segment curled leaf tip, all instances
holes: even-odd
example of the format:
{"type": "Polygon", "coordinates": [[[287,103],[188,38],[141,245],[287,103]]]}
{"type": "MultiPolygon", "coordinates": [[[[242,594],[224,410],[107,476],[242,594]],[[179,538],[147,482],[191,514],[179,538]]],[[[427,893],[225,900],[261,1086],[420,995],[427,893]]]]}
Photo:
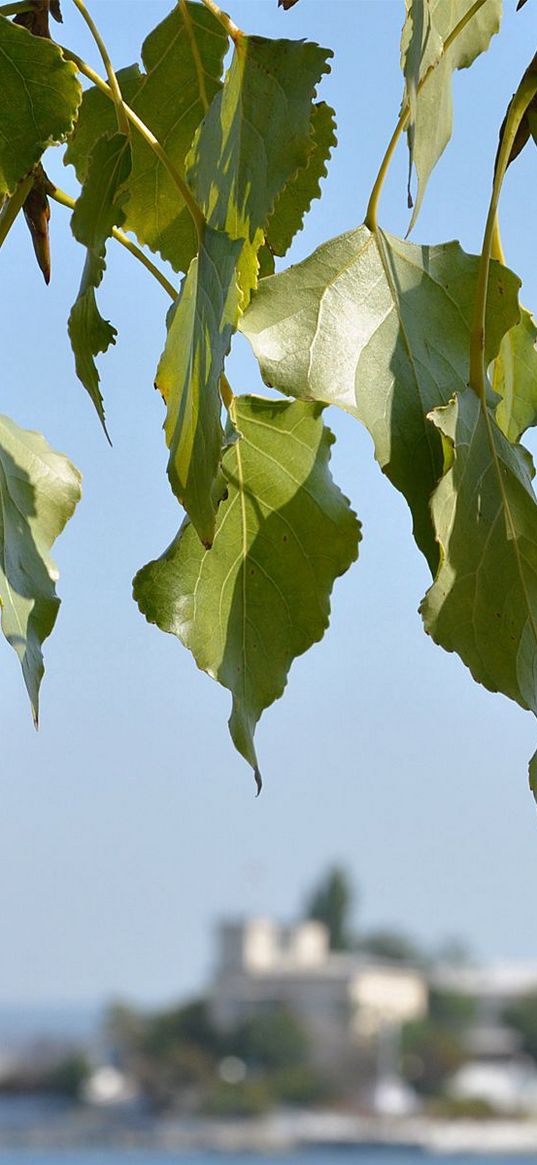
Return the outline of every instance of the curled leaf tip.
{"type": "Polygon", "coordinates": [[[529,763],[528,769],[529,775],[529,787],[535,801],[537,802],[537,750],[533,755],[529,763]]]}
{"type": "Polygon", "coordinates": [[[256,786],[256,799],[260,795],[263,785],[262,777],[258,768],[256,767],[254,770],[254,778],[256,786]]]}

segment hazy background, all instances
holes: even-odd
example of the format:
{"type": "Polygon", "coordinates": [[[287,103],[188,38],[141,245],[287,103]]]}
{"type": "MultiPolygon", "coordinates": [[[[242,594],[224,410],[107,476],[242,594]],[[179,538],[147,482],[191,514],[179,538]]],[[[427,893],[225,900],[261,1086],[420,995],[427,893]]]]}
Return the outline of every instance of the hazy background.
{"type": "MultiPolygon", "coordinates": [[[[266,788],[256,802],[252,776],[227,737],[229,695],[199,672],[181,644],[146,624],[131,599],[131,578],[139,566],[162,551],[176,532],[180,513],[167,483],[162,404],[151,384],[164,339],[165,294],[130,257],[112,244],[99,304],[120,331],[117,346],[100,363],[112,448],[107,446],[91,404],[75,377],[65,322],[78,287],[85,252],[70,237],[68,211],[52,206],[53,280],[45,289],[23,222],[16,224],[2,251],[2,409],[22,425],[43,430],[53,447],[67,452],[84,473],[84,501],[56,549],[63,606],[47,652],[40,733],[34,733],[17,660],[2,641],[2,753],[0,819],[0,1003],[94,1002],[115,994],[153,1003],[197,989],[209,969],[211,926],[218,916],[256,913],[292,916],[318,872],[334,859],[349,869],[364,892],[357,925],[398,925],[430,945],[457,933],[482,957],[536,958],[537,815],[527,787],[526,763],[537,745],[537,724],[508,701],[477,688],[461,664],[425,639],[417,611],[429,575],[412,541],[407,506],[379,473],[366,432],[334,409],[326,414],[339,439],[333,454],[333,475],[351,499],[365,528],[360,561],[335,587],[331,627],[324,642],[294,664],[285,698],[265,714],[257,735],[266,788]]],[[[287,15],[271,0],[233,0],[230,9],[240,27],[267,35],[312,38],[336,50],[332,73],[320,92],[337,110],[339,144],[323,192],[291,254],[299,260],[324,239],[358,224],[400,105],[399,41],[404,5],[394,0],[303,0],[287,15]]],[[[537,30],[537,6],[531,2],[515,17],[515,0],[508,0],[503,33],[471,71],[455,77],[455,136],[433,176],[413,239],[435,243],[457,237],[468,250],[479,251],[499,126],[508,100],[533,51],[537,30]]],[[[501,210],[507,260],[523,277],[525,303],[536,305],[534,202],[537,154],[531,145],[509,173],[501,210]]],[[[171,8],[161,0],[92,0],[91,7],[118,67],[138,59],[142,38],[171,8]]],[[[406,232],[406,151],[402,142],[382,200],[381,224],[397,234],[406,232]]],[[[244,340],[236,339],[228,376],[237,391],[257,391],[261,386],[244,340]]],[[[64,0],[63,40],[100,67],[81,20],[64,0]]],[[[61,186],[75,189],[57,154],[46,166],[61,186]]]]}

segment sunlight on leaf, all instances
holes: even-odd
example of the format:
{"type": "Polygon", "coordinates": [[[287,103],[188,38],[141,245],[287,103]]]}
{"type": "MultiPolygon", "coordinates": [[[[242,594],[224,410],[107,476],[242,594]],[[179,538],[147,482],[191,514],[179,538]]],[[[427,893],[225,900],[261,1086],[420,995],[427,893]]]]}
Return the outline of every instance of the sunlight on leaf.
{"type": "Polygon", "coordinates": [[[446,50],[444,45],[474,6],[473,0],[407,0],[407,15],[402,37],[401,56],[405,82],[405,97],[410,109],[408,132],[410,163],[417,170],[418,188],[410,228],[415,224],[430,175],[452,136],[452,76],[454,71],[469,67],[481,53],[486,51],[493,35],[499,31],[502,12],[502,0],[485,0],[464,26],[446,50]],[[429,71],[427,81],[418,92],[418,85],[429,71]]]}
{"type": "Polygon", "coordinates": [[[236,424],[242,437],[225,451],[222,468],[228,491],[219,508],[214,546],[205,552],[188,521],[162,557],[144,567],[134,579],[134,596],[147,620],[178,636],[193,653],[198,665],[233,693],[233,708],[229,726],[236,747],[258,775],[254,730],[263,710],[282,695],[292,660],[321,639],[329,623],[330,595],[335,579],[346,571],[357,556],[360,529],[358,521],[330,475],[328,464],[333,437],[321,421],[322,406],[299,402],[271,401],[256,397],[240,397],[236,402],[236,424]]]}
{"type": "Polygon", "coordinates": [[[49,554],[50,548],[73,513],[81,494],[81,477],[66,456],[54,452],[41,434],[22,429],[4,415],[0,420],[0,599],[2,632],[19,657],[35,723],[38,719],[39,690],[44,671],[42,643],[52,632],[60,604],[55,587],[59,572],[49,554]]]}
{"type": "MultiPolygon", "coordinates": [[[[198,3],[179,5],[149,34],[142,47],[143,74],[136,64],[118,72],[118,79],[126,100],[159,140],[180,175],[184,177],[184,161],[195,131],[221,84],[222,63],[228,44],[224,31],[211,12],[198,3]]],[[[160,253],[178,271],[186,271],[197,249],[197,239],[193,222],[183,199],[168,173],[139,134],[132,131],[132,170],[129,182],[129,201],[125,208],[127,228],[133,230],[141,243],[160,253]]],[[[80,180],[86,176],[89,153],[101,135],[116,128],[114,105],[94,87],[84,94],[78,122],[64,160],[74,165],[80,180]]]]}
{"type": "MultiPolygon", "coordinates": [[[[252,345],[266,383],[292,395],[338,405],[365,423],[374,441],[377,461],[394,485],[403,493],[412,511],[414,535],[434,574],[438,561],[438,550],[431,524],[429,499],[443,469],[440,436],[427,419],[428,412],[468,384],[468,357],[479,259],[464,253],[456,242],[432,247],[409,244],[379,231],[372,233],[364,226],[323,244],[309,258],[278,275],[264,279],[239,326],[252,345]]],[[[491,270],[487,324],[487,359],[496,356],[503,334],[519,320],[517,277],[495,263],[491,270]]]]}
{"type": "Polygon", "coordinates": [[[55,142],[61,142],[72,129],[82,94],[75,66],[64,59],[59,48],[49,40],[34,35],[0,15],[0,84],[2,132],[0,136],[0,197],[13,192],[19,182],[39,160],[46,147],[55,142]]]}
{"type": "Polygon", "coordinates": [[[177,301],[168,314],[168,336],[156,375],[156,385],[168,405],[165,426],[166,439],[170,452],[168,475],[173,491],[190,516],[201,541],[209,546],[214,538],[216,503],[214,492],[223,443],[219,381],[238,316],[238,291],[236,283],[236,265],[242,243],[207,227],[198,256],[193,260],[177,301]]]}

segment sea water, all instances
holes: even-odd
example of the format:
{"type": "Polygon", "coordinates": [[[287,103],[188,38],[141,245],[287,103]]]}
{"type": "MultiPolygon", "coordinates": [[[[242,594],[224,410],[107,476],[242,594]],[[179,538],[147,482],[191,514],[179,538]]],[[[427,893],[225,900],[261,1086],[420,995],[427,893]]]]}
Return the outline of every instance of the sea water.
{"type": "Polygon", "coordinates": [[[278,1156],[269,1155],[175,1152],[170,1153],[134,1150],[77,1150],[40,1151],[18,1150],[0,1151],[0,1165],[231,1165],[235,1162],[239,1165],[523,1165],[528,1162],[537,1162],[537,1156],[533,1154],[524,1156],[494,1155],[433,1155],[414,1149],[394,1149],[360,1147],[313,1150],[278,1156]]]}

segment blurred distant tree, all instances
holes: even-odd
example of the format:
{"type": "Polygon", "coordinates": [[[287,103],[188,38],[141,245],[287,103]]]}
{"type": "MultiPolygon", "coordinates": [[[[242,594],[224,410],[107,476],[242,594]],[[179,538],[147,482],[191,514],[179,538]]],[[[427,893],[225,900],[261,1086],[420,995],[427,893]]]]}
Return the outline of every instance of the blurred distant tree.
{"type": "Polygon", "coordinates": [[[136,1010],[118,1002],[109,1006],[106,1013],[104,1023],[104,1035],[107,1058],[117,1067],[124,1069],[132,1070],[132,1060],[146,1034],[147,1022],[146,1017],[136,1010]]]}
{"type": "Polygon", "coordinates": [[[353,944],[349,926],[349,919],[353,898],[353,892],[349,878],[345,871],[339,867],[333,867],[320,881],[307,901],[305,914],[307,918],[322,922],[328,929],[331,950],[350,950],[353,944]]]}
{"type": "Polygon", "coordinates": [[[42,1083],[44,1091],[49,1091],[69,1098],[74,1100],[79,1098],[82,1087],[89,1075],[90,1071],[88,1060],[82,1052],[74,1052],[60,1061],[44,1075],[42,1083]]]}
{"type": "Polygon", "coordinates": [[[274,1103],[274,1098],[264,1079],[255,1079],[233,1084],[228,1084],[220,1080],[216,1081],[213,1088],[209,1091],[204,1106],[204,1110],[208,1115],[217,1116],[259,1116],[270,1110],[274,1103]]]}
{"type": "Polygon", "coordinates": [[[415,1021],[404,1026],[402,1036],[402,1067],[403,1073],[423,1096],[436,1096],[441,1094],[447,1080],[463,1063],[466,1057],[464,1035],[462,1031],[451,1028],[447,1025],[427,1017],[423,1020],[415,1021]]]}
{"type": "Polygon", "coordinates": [[[429,993],[429,1018],[434,1022],[453,1030],[463,1034],[476,1019],[477,1006],[476,999],[469,995],[432,988],[429,993]]]}
{"type": "Polygon", "coordinates": [[[250,1067],[272,1071],[288,1070],[297,1066],[302,1066],[309,1056],[309,1048],[307,1036],[303,1026],[297,1017],[285,1008],[278,1008],[266,1014],[254,1016],[239,1025],[227,1038],[227,1052],[240,1058],[250,1067]]]}
{"type": "Polygon", "coordinates": [[[520,1034],[522,1041],[522,1050],[528,1054],[537,1062],[537,993],[532,993],[511,1004],[504,1012],[504,1020],[520,1034]]]}
{"type": "Polygon", "coordinates": [[[206,1112],[224,1115],[252,1115],[266,1111],[277,1103],[314,1104],[326,1095],[326,1087],[310,1064],[308,1039],[301,1021],[286,1009],[279,1007],[266,1014],[253,1016],[226,1033],[218,1032],[212,1024],[207,1001],[196,1000],[182,1006],[144,1015],[123,1006],[115,1006],[108,1014],[107,1031],[113,1058],[118,1065],[134,1076],[147,1099],[157,1109],[206,1112]],[[245,1080],[229,1083],[219,1075],[221,1060],[234,1055],[244,1062],[245,1080]]]}
{"type": "Polygon", "coordinates": [[[147,1053],[158,1054],[165,1053],[175,1045],[187,1043],[198,1047],[209,1054],[220,1054],[221,1038],[210,1018],[207,1002],[202,998],[178,1007],[160,1012],[147,1020],[142,1046],[147,1053]]]}
{"type": "Polygon", "coordinates": [[[83,1052],[75,1049],[53,1054],[50,1059],[32,1056],[31,1052],[8,1073],[4,1074],[0,1082],[0,1089],[3,1093],[20,1094],[34,1094],[38,1093],[55,1094],[74,1100],[78,1100],[83,1085],[90,1073],[89,1063],[83,1052]]]}

